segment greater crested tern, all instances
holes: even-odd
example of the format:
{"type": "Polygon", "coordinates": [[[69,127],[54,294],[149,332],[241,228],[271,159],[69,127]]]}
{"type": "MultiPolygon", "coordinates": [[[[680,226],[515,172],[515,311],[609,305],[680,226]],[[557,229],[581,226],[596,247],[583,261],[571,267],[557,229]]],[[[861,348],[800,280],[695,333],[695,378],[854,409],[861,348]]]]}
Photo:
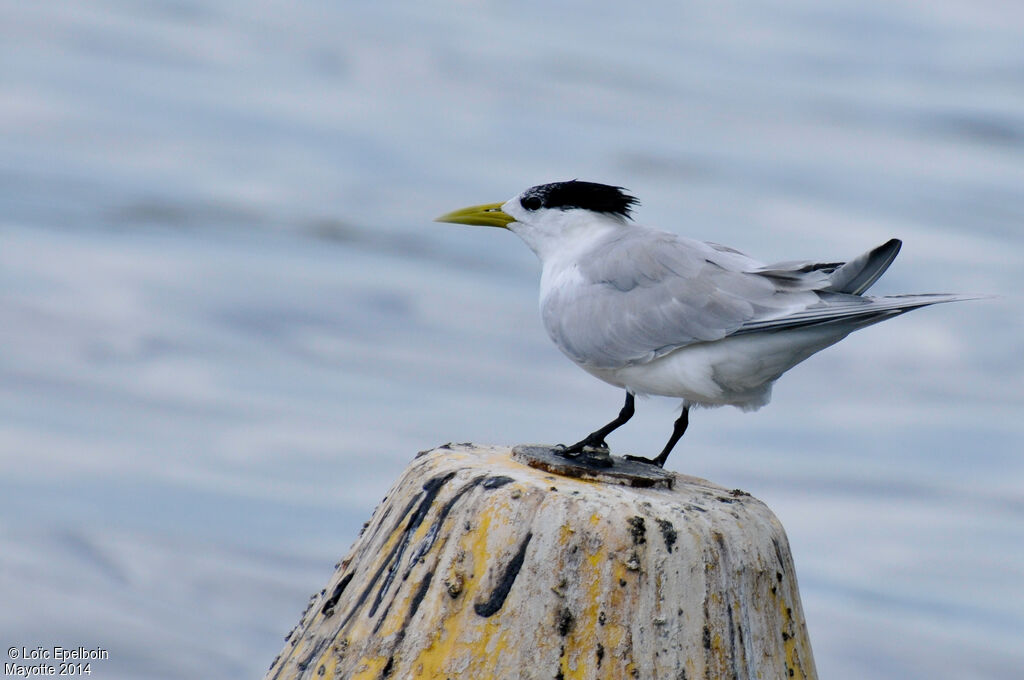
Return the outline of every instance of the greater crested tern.
{"type": "Polygon", "coordinates": [[[753,411],[769,403],[773,382],[795,365],[859,329],[921,307],[976,297],[951,294],[924,294],[869,297],[862,295],[886,270],[900,251],[901,241],[895,238],[847,262],[792,261],[766,265],[732,248],[638,225],[631,221],[631,211],[638,201],[621,187],[574,180],[533,186],[506,202],[474,206],[443,215],[435,221],[504,228],[520,236],[541,261],[540,309],[545,329],[560,350],[588,373],[626,391],[625,403],[615,419],[573,445],[558,448],[562,456],[574,457],[587,450],[607,451],[606,436],[633,417],[635,394],[682,398],[682,411],[663,450],[654,458],[626,457],[662,467],[687,427],[690,407],[731,405],[753,411]]]}

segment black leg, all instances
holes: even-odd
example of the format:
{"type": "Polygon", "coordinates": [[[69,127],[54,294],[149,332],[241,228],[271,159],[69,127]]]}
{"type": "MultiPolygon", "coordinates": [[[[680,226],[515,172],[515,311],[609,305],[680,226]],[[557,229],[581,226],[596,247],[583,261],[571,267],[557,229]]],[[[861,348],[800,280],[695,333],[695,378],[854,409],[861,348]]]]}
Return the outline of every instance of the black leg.
{"type": "Polygon", "coordinates": [[[688,424],[688,417],[689,405],[683,407],[681,415],[675,422],[672,434],[662,451],[656,458],[651,459],[635,456],[626,456],[626,458],[633,461],[646,463],[663,467],[672,450],[686,431],[688,424]]]}
{"type": "Polygon", "coordinates": [[[558,454],[566,457],[573,458],[579,455],[585,447],[608,448],[605,442],[605,437],[619,427],[626,423],[634,414],[634,395],[627,391],[624,405],[615,419],[577,443],[567,447],[559,447],[558,454]]]}

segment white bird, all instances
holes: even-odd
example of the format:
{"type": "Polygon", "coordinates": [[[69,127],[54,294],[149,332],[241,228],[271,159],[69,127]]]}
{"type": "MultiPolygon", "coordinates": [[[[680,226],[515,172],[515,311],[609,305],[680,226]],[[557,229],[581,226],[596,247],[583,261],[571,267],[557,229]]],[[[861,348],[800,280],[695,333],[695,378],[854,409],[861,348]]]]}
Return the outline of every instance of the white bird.
{"type": "Polygon", "coordinates": [[[902,244],[895,238],[848,262],[794,261],[765,265],[732,248],[641,226],[631,222],[631,209],[639,202],[619,187],[574,180],[533,186],[506,202],[474,206],[443,215],[435,221],[506,228],[520,237],[541,261],[540,308],[544,326],[557,347],[586,372],[626,391],[625,403],[617,418],[573,445],[558,448],[562,456],[573,457],[592,449],[607,451],[606,436],[633,417],[635,394],[682,398],[682,411],[664,448],[654,459],[627,457],[662,467],[687,427],[690,407],[731,405],[754,411],[769,402],[774,381],[795,365],[859,329],[920,307],[974,297],[949,294],[930,294],[869,297],[861,295],[890,267],[902,244]]]}

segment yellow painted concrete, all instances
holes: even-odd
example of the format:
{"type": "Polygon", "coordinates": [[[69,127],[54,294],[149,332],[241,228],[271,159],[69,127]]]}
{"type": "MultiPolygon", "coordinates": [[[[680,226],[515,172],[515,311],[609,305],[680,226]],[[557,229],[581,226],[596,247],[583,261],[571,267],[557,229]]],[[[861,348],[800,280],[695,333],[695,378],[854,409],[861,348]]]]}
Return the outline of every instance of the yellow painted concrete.
{"type": "Polygon", "coordinates": [[[741,678],[816,678],[788,551],[779,566],[772,540],[787,545],[778,523],[764,505],[701,480],[677,476],[672,489],[640,489],[556,476],[511,460],[508,448],[453,446],[416,458],[393,488],[320,597],[316,598],[267,676],[268,680],[308,678],[376,680],[396,679],[501,678],[586,680],[643,677],[703,677],[737,670],[741,678]],[[414,512],[428,485],[454,471],[455,476],[440,486],[421,523],[408,533],[404,509],[414,512]],[[491,616],[478,614],[478,606],[493,599],[504,583],[507,593],[491,616]],[[328,616],[320,611],[338,583],[352,577],[328,616]],[[674,526],[676,541],[670,553],[658,520],[674,526]],[[519,572],[510,566],[529,535],[519,572]],[[753,660],[734,644],[740,638],[755,651],[753,660]],[[440,522],[441,509],[451,501],[451,512],[440,522]],[[379,598],[379,609],[371,616],[371,604],[379,598]]]}

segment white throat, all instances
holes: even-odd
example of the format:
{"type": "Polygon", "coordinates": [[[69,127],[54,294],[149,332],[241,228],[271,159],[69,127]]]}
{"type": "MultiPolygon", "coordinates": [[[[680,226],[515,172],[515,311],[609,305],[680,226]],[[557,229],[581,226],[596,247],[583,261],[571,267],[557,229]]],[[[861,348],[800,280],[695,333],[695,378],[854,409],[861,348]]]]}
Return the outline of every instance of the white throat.
{"type": "Polygon", "coordinates": [[[503,210],[509,213],[516,220],[508,225],[509,230],[519,236],[536,254],[546,269],[550,266],[564,267],[567,263],[575,261],[586,252],[627,226],[625,221],[620,217],[576,209],[570,210],[549,209],[530,212],[522,209],[514,199],[503,206],[503,210]]]}

